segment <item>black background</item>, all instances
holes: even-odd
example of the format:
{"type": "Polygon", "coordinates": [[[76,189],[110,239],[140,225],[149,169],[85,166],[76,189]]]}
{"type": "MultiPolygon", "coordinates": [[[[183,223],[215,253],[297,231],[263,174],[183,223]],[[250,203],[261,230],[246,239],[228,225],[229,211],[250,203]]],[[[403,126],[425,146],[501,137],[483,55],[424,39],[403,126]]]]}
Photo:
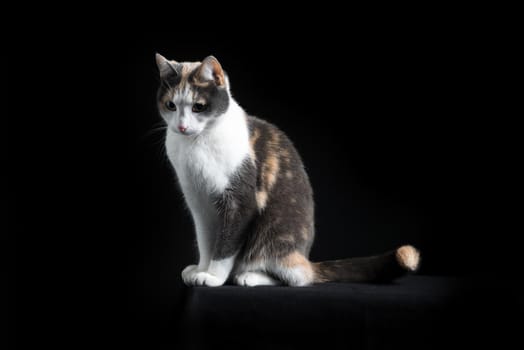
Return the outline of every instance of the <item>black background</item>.
{"type": "Polygon", "coordinates": [[[8,207],[10,234],[5,240],[14,277],[9,289],[9,304],[18,321],[9,323],[19,343],[44,342],[65,346],[106,344],[118,346],[171,342],[175,337],[182,287],[179,271],[197,260],[191,222],[163,151],[163,132],[150,131],[161,122],[154,103],[158,83],[154,52],[179,61],[198,61],[210,54],[216,55],[229,75],[234,97],[248,112],[278,125],[292,139],[303,158],[315,192],[317,237],[310,257],[313,261],[378,253],[409,242],[422,250],[423,263],[420,273],[432,275],[473,275],[491,281],[504,277],[518,277],[519,229],[511,224],[517,212],[510,199],[515,197],[518,162],[512,104],[517,95],[512,85],[514,50],[510,40],[481,27],[436,22],[425,26],[423,20],[418,23],[354,24],[335,23],[321,31],[311,23],[279,27],[239,24],[231,29],[183,30],[182,25],[156,32],[115,30],[99,34],[78,31],[71,40],[62,30],[42,32],[29,38],[12,39],[7,63],[9,164],[8,207]]]}

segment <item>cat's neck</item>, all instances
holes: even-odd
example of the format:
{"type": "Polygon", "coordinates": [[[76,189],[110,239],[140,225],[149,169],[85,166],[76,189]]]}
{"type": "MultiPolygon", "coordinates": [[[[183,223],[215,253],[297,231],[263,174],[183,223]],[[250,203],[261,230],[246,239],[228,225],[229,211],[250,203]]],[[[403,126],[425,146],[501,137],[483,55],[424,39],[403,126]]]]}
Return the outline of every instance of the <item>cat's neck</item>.
{"type": "Polygon", "coordinates": [[[228,135],[235,131],[240,133],[244,128],[247,133],[241,132],[248,139],[247,126],[247,120],[245,111],[240,106],[233,98],[230,98],[228,108],[224,115],[220,116],[214,125],[208,130],[203,131],[200,136],[206,137],[220,137],[228,135]]]}

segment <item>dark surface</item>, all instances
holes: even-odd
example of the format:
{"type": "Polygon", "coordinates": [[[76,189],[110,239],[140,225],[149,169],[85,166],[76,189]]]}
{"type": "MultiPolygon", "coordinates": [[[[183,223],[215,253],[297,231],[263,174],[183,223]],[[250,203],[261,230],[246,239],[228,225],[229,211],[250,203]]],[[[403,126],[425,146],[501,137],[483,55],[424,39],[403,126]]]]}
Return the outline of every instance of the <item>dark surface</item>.
{"type": "Polygon", "coordinates": [[[496,291],[498,287],[484,286],[479,282],[465,279],[423,276],[408,276],[389,284],[380,285],[343,283],[330,283],[301,288],[279,287],[266,287],[244,288],[233,286],[214,288],[197,287],[185,289],[186,299],[185,304],[183,341],[188,348],[246,348],[253,349],[297,347],[311,347],[368,349],[455,348],[453,346],[492,345],[499,349],[510,345],[518,337],[519,317],[522,311],[518,303],[517,286],[513,285],[502,295],[496,291]],[[496,306],[485,298],[495,299],[496,306]]]}

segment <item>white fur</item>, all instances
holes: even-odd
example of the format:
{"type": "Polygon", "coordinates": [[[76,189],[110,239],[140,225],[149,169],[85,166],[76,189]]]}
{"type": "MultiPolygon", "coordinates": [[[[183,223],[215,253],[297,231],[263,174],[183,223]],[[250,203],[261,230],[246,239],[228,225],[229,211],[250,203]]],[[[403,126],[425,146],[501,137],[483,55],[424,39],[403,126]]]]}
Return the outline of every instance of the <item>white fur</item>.
{"type": "Polygon", "coordinates": [[[258,260],[258,261],[247,264],[240,262],[237,265],[235,269],[235,277],[234,282],[239,285],[246,286],[282,284],[293,286],[309,286],[313,281],[313,274],[311,270],[304,266],[287,267],[276,261],[266,260],[258,260]],[[278,280],[273,279],[269,274],[278,276],[278,280]]]}
{"type": "Polygon", "coordinates": [[[217,277],[207,272],[196,272],[195,274],[191,276],[190,282],[189,285],[194,286],[204,286],[215,287],[223,285],[224,281],[217,277]]]}
{"type": "Polygon", "coordinates": [[[191,285],[191,281],[196,273],[196,272],[200,272],[197,265],[189,265],[183,270],[181,274],[183,280],[186,285],[191,285]]]}
{"type": "MultiPolygon", "coordinates": [[[[231,99],[230,106],[224,115],[220,116],[217,121],[208,128],[195,135],[183,135],[168,128],[166,140],[166,149],[168,157],[176,172],[185,198],[194,220],[200,257],[198,268],[187,267],[182,274],[185,282],[189,284],[208,285],[219,285],[224,283],[228,276],[218,272],[220,264],[212,261],[212,250],[215,243],[216,234],[220,227],[220,220],[212,199],[225,191],[232,177],[249,154],[249,135],[245,113],[235,101],[231,99]]],[[[226,273],[229,274],[233,264],[226,273]]]]}
{"type": "Polygon", "coordinates": [[[199,253],[199,262],[198,266],[199,270],[204,271],[208,269],[211,258],[212,250],[214,246],[216,234],[220,226],[220,220],[215,208],[206,194],[198,191],[183,188],[183,190],[187,204],[191,212],[195,226],[196,235],[199,253]]]}
{"type": "Polygon", "coordinates": [[[212,118],[199,118],[199,114],[192,111],[193,104],[197,102],[195,94],[188,84],[183,89],[178,91],[172,98],[171,101],[177,106],[175,111],[160,108],[159,111],[162,117],[167,122],[168,129],[175,133],[179,133],[179,127],[185,128],[184,134],[187,136],[192,135],[197,135],[204,131],[208,122],[212,118]]]}
{"type": "Polygon", "coordinates": [[[275,269],[284,281],[290,286],[294,286],[299,287],[306,286],[312,283],[312,276],[306,271],[301,267],[283,268],[285,267],[276,267],[275,269]]]}
{"type": "Polygon", "coordinates": [[[224,283],[229,276],[233,268],[235,262],[236,254],[235,255],[219,260],[211,260],[208,270],[209,273],[215,276],[219,279],[224,283]]]}
{"type": "Polygon", "coordinates": [[[250,287],[260,285],[276,285],[279,283],[274,279],[265,273],[259,272],[243,272],[235,277],[235,284],[242,286],[248,286],[250,287]]]}
{"type": "Polygon", "coordinates": [[[249,135],[245,113],[232,99],[230,106],[227,112],[218,119],[216,123],[209,128],[196,135],[184,135],[174,132],[168,127],[166,142],[166,148],[168,157],[173,165],[186,196],[189,191],[203,192],[208,195],[222,193],[229,184],[231,176],[237,171],[242,163],[249,156],[249,135]]]}
{"type": "Polygon", "coordinates": [[[228,278],[231,271],[234,265],[236,255],[224,259],[211,261],[208,268],[204,270],[200,269],[197,265],[191,265],[185,268],[182,273],[182,277],[185,283],[190,286],[194,285],[215,287],[223,285],[228,278]]]}

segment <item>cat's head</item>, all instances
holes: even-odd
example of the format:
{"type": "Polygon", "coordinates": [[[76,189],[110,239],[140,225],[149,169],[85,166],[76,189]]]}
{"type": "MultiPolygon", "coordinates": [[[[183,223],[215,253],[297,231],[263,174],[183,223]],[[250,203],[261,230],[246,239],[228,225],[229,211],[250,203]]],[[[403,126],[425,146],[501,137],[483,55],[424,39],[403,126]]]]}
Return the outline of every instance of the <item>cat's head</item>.
{"type": "Polygon", "coordinates": [[[209,56],[201,62],[182,62],[170,61],[156,53],[156,62],[159,70],[161,83],[158,92],[157,99],[159,112],[171,131],[185,135],[197,135],[213,126],[216,122],[228,109],[230,100],[228,79],[216,57],[209,56]]]}

